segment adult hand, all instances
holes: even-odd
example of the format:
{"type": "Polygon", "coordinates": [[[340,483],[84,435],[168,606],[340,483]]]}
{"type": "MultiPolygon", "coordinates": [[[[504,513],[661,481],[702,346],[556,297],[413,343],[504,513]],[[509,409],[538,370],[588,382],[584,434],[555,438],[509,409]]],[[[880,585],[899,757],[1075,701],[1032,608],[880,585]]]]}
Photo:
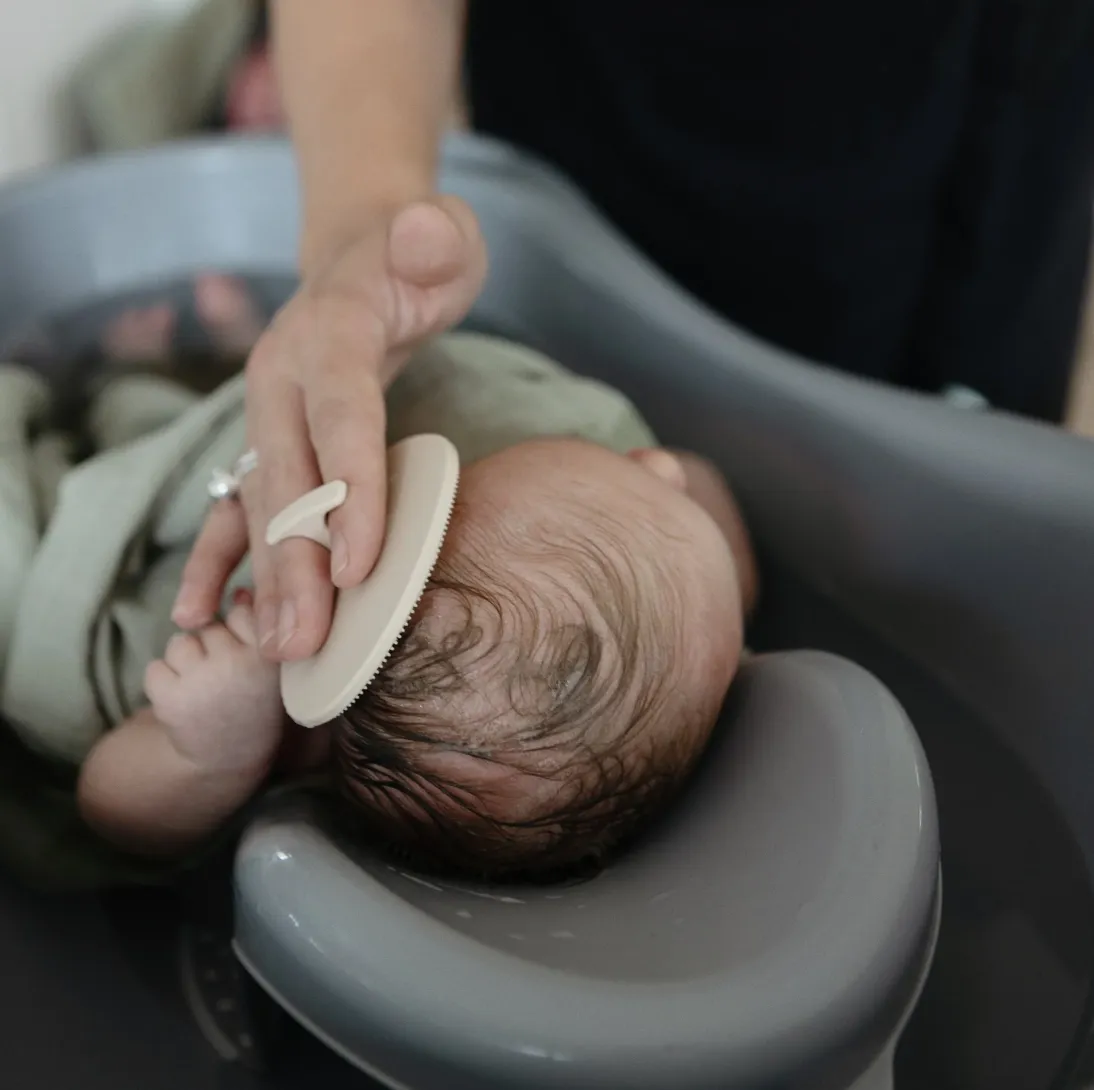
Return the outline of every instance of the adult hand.
{"type": "Polygon", "coordinates": [[[250,546],[260,644],[265,657],[284,660],[308,657],[322,645],[330,625],[334,588],[356,586],[372,568],[384,538],[386,505],[385,389],[417,342],[443,331],[463,318],[480,290],[486,271],[485,247],[472,211],[455,197],[407,205],[362,231],[327,261],[318,263],[257,343],[247,363],[246,413],[248,443],[258,454],[258,468],[244,478],[240,499],[215,503],[187,563],[172,617],[180,627],[195,628],[211,623],[220,607],[227,581],[250,546]],[[321,484],[338,478],[349,485],[347,502],[330,517],[331,553],[308,541],[294,538],[271,549],[265,542],[266,523],[284,506],[321,484]]]}

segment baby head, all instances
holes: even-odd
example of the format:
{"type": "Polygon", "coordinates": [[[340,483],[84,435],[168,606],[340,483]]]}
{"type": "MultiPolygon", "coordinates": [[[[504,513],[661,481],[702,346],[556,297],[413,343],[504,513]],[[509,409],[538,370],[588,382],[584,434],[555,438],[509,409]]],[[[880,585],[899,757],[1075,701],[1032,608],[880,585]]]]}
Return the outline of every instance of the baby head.
{"type": "Polygon", "coordinates": [[[334,777],[349,813],[370,839],[429,869],[498,880],[551,878],[598,861],[655,813],[688,773],[709,736],[740,655],[742,635],[741,597],[732,553],[712,518],[686,494],[681,467],[666,451],[648,451],[625,457],[582,441],[563,439],[525,442],[466,467],[442,555],[410,626],[368,691],[330,727],[334,777]]]}

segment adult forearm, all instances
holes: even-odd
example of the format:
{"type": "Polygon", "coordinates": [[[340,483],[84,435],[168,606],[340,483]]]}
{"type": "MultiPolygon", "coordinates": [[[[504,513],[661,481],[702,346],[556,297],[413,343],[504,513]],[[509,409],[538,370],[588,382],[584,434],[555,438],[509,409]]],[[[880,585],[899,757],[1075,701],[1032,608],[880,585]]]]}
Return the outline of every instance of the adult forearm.
{"type": "Polygon", "coordinates": [[[462,52],[464,0],[273,0],[272,25],[276,64],[284,107],[297,156],[303,196],[302,270],[306,275],[311,266],[336,250],[379,212],[433,193],[439,145],[449,114],[462,52]]]}

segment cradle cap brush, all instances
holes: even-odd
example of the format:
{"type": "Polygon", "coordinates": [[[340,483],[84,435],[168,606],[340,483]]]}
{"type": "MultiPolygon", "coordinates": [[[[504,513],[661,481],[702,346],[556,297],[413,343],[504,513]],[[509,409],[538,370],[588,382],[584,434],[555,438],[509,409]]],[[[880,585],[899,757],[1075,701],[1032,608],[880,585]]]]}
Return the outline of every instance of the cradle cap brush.
{"type": "MultiPolygon", "coordinates": [[[[310,658],[281,664],[281,695],[287,714],[298,724],[312,728],[340,716],[366,691],[408,626],[439,557],[455,501],[459,476],[459,459],[455,446],[441,435],[426,434],[409,437],[388,449],[387,528],[381,553],[371,573],[359,586],[337,591],[330,631],[323,646],[310,658]]],[[[331,549],[326,517],[347,499],[346,482],[333,480],[293,502],[270,521],[265,539],[271,546],[294,537],[303,537],[331,549]]]]}

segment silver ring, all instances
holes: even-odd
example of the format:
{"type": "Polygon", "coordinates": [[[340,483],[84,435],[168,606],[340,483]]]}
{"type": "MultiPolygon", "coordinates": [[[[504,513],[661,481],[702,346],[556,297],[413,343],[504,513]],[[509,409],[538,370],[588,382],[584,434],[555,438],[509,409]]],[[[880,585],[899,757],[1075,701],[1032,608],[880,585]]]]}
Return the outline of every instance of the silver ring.
{"type": "Polygon", "coordinates": [[[258,453],[252,448],[244,452],[236,461],[230,471],[217,467],[212,471],[207,488],[208,495],[215,501],[238,498],[243,478],[258,467],[258,453]]]}

